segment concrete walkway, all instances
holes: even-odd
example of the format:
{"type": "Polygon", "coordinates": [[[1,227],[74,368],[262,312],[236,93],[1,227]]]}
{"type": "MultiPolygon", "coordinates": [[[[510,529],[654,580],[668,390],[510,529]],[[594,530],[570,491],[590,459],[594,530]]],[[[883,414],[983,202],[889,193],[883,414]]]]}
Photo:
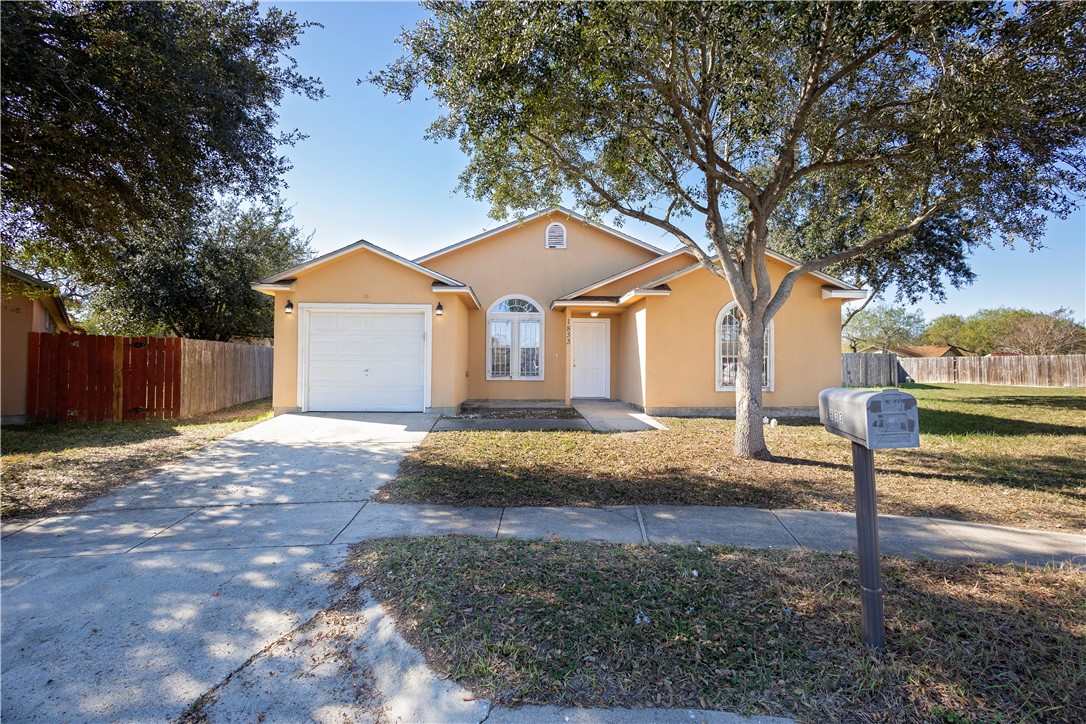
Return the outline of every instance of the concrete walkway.
{"type": "MultiPolygon", "coordinates": [[[[357,583],[336,578],[350,543],[383,536],[464,533],[485,536],[649,543],[697,542],[764,547],[803,547],[833,551],[853,548],[856,528],[849,513],[663,506],[622,506],[603,508],[463,508],[370,503],[374,491],[393,477],[403,455],[424,438],[436,419],[425,415],[327,415],[285,415],[218,441],[154,477],[109,495],[73,514],[2,526],[2,606],[3,710],[5,721],[168,721],[195,704],[215,721],[257,720],[265,712],[273,720],[372,720],[382,711],[391,721],[520,721],[528,710],[500,710],[428,672],[419,654],[401,640],[379,606],[343,600],[357,583]]],[[[883,554],[1003,562],[1086,561],[1086,537],[930,519],[880,517],[883,554]]],[[[578,715],[570,721],[626,721],[622,713],[597,712],[594,719],[578,715]]],[[[643,711],[644,722],[680,715],[643,711]]],[[[697,720],[726,721],[704,712],[686,712],[697,720]]],[[[571,715],[542,708],[536,718],[571,715]]]]}
{"type": "Polygon", "coordinates": [[[571,405],[583,419],[509,418],[505,419],[483,418],[441,418],[433,427],[433,431],[496,430],[528,431],[551,430],[575,430],[605,432],[635,432],[667,429],[664,425],[654,418],[638,411],[625,403],[607,400],[574,400],[571,405]]]}
{"type": "Polygon", "coordinates": [[[660,430],[667,428],[653,417],[640,412],[623,402],[604,400],[584,400],[572,400],[572,406],[591,426],[595,430],[601,432],[618,432],[660,430]]]}

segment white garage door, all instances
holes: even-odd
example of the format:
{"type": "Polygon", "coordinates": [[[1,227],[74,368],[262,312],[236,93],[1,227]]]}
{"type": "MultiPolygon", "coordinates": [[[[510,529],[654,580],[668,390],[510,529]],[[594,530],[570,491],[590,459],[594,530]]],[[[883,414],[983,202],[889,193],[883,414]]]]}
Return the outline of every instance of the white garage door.
{"type": "Polygon", "coordinates": [[[349,312],[311,311],[308,316],[307,409],[314,411],[425,411],[425,312],[387,312],[366,310],[349,312]]]}

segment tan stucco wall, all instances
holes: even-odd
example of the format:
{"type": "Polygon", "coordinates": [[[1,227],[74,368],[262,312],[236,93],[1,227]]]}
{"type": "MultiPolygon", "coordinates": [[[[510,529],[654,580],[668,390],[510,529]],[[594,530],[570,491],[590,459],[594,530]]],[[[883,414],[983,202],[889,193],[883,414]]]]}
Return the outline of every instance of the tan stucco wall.
{"type": "Polygon", "coordinates": [[[2,300],[2,318],[0,322],[0,417],[20,417],[26,415],[26,403],[29,332],[47,332],[47,314],[41,303],[21,295],[2,300]]]}
{"type": "Polygon", "coordinates": [[[635,272],[623,278],[589,291],[585,294],[596,296],[619,296],[643,284],[654,281],[672,273],[688,267],[697,261],[690,255],[683,254],[676,257],[664,260],[646,269],[635,272]]]}
{"type": "MultiPolygon", "coordinates": [[[[733,299],[726,283],[706,270],[699,269],[669,282],[671,296],[647,298],[648,321],[647,398],[644,404],[647,408],[735,408],[735,393],[715,391],[715,321],[722,307],[733,299]]],[[[797,282],[788,301],[774,319],[774,391],[763,393],[763,406],[776,408],[816,406],[819,390],[840,385],[840,300],[823,300],[821,294],[822,282],[809,274],[797,282]]],[[[770,277],[775,286],[790,268],[782,263],[769,260],[770,277]]]]}
{"type": "Polygon", "coordinates": [[[615,397],[637,405],[644,406],[645,392],[645,382],[647,315],[645,299],[632,304],[617,320],[619,351],[618,385],[613,387],[613,393],[615,397]]]}
{"type": "Polygon", "coordinates": [[[467,359],[464,337],[467,324],[467,309],[458,295],[433,293],[431,278],[365,249],[361,249],[334,261],[300,273],[291,290],[276,292],[273,405],[277,411],[296,409],[298,405],[298,328],[301,303],[426,304],[435,307],[440,302],[445,310],[442,317],[433,317],[431,408],[454,408],[465,399],[467,359]],[[289,316],[283,312],[287,300],[294,301],[295,313],[289,316]]]}
{"type": "MultiPolygon", "coordinates": [[[[482,309],[469,314],[468,399],[566,399],[569,384],[567,376],[565,314],[563,310],[551,311],[548,305],[558,297],[656,257],[651,251],[633,245],[605,232],[557,212],[551,215],[518,226],[426,262],[425,266],[471,285],[482,303],[482,309]],[[486,381],[486,309],[499,299],[510,294],[520,294],[531,298],[544,308],[544,377],[543,381],[511,380],[486,381]],[[544,228],[553,221],[563,222],[567,232],[567,249],[545,249],[544,228]]],[[[612,350],[615,342],[612,326],[612,350]]]]}

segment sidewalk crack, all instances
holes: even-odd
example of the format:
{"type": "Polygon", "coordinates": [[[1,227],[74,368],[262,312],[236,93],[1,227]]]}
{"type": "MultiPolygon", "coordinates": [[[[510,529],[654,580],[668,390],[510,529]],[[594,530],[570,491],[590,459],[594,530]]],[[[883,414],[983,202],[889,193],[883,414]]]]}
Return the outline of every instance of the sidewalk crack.
{"type": "Polygon", "coordinates": [[[967,541],[963,538],[957,535],[951,530],[941,525],[937,518],[925,517],[923,519],[933,524],[947,535],[955,539],[963,546],[970,551],[972,556],[976,559],[986,559],[983,553],[975,548],[967,541]]]}
{"type": "Polygon", "coordinates": [[[197,513],[205,509],[205,507],[201,506],[168,526],[158,531],[153,535],[141,541],[134,546],[124,551],[124,554],[130,553],[137,548],[153,540],[163,533],[171,529],[197,513]]]}
{"type": "Polygon", "coordinates": [[[362,506],[360,507],[352,517],[331,540],[328,545],[333,545],[343,533],[354,521],[357,517],[368,504],[370,501],[368,500],[363,502],[362,506]]]}
{"type": "Polygon", "coordinates": [[[768,510],[792,539],[800,550],[805,548],[798,540],[789,528],[784,523],[778,515],[776,510],[770,509],[768,510]]]}
{"type": "Polygon", "coordinates": [[[639,504],[634,506],[642,538],[643,544],[648,545],[649,541],[647,534],[646,528],[640,508],[639,504]]]}

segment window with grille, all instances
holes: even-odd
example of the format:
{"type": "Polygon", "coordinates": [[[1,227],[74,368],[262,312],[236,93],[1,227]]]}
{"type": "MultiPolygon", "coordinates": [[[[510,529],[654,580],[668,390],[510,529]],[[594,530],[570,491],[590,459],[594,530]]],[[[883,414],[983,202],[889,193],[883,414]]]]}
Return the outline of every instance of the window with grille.
{"type": "Polygon", "coordinates": [[[487,357],[487,380],[512,379],[543,380],[543,314],[539,305],[527,297],[513,295],[500,299],[491,306],[487,315],[488,338],[487,357]]]}
{"type": "MultiPolygon", "coordinates": [[[[718,315],[716,327],[716,351],[717,369],[716,391],[735,391],[739,361],[739,346],[740,324],[737,304],[733,302],[724,307],[718,315]]],[[[766,326],[762,373],[762,388],[766,391],[772,391],[774,383],[773,376],[773,321],[766,326]]]]}
{"type": "Polygon", "coordinates": [[[546,229],[546,248],[551,249],[563,249],[567,247],[566,234],[566,228],[560,223],[555,222],[548,225],[546,229]]]}

